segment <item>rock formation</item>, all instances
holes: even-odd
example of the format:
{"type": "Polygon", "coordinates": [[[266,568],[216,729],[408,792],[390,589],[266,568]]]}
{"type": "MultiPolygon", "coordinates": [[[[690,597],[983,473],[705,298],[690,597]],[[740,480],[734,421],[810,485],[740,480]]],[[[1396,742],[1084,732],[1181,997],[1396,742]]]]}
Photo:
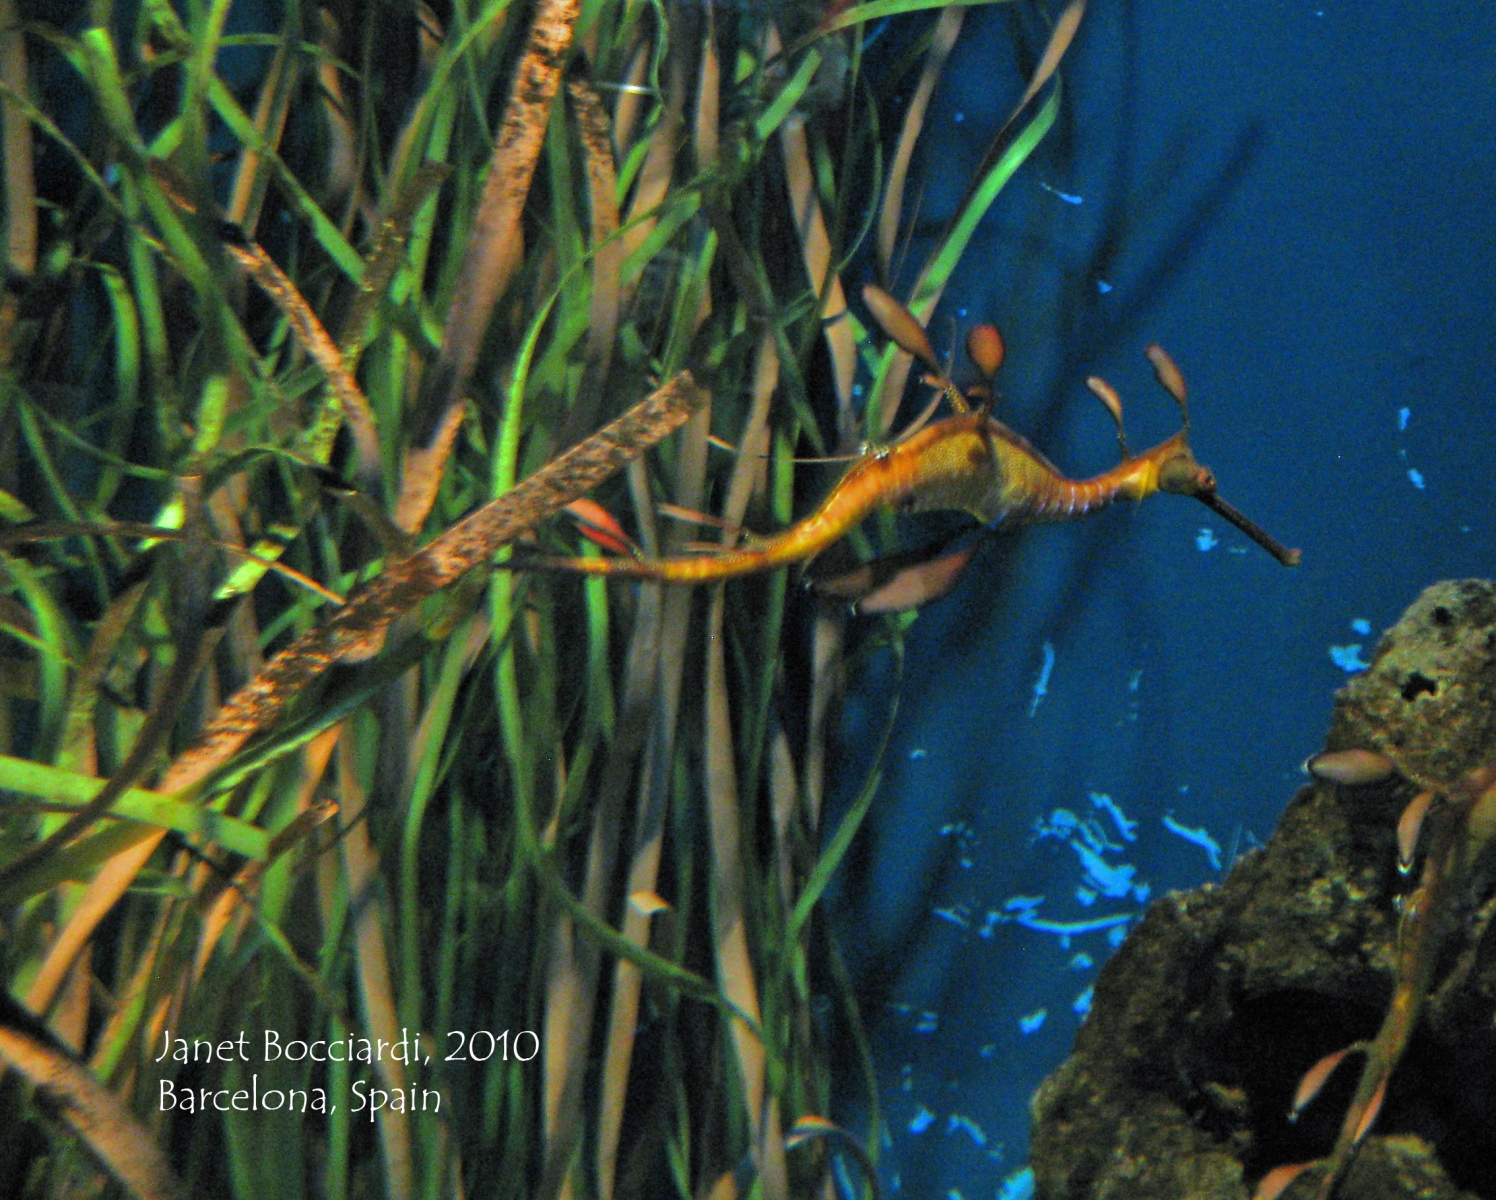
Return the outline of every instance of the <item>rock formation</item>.
{"type": "MultiPolygon", "coordinates": [[[[1399,899],[1417,880],[1398,871],[1395,827],[1400,813],[1418,789],[1404,775],[1438,788],[1453,787],[1476,768],[1496,762],[1496,584],[1465,579],[1431,586],[1379,642],[1370,669],[1353,679],[1338,697],[1326,749],[1370,748],[1394,758],[1404,774],[1359,787],[1315,779],[1292,799],[1267,847],[1241,858],[1224,884],[1159,899],[1099,976],[1092,1011],[1067,1062],[1046,1081],[1033,1100],[1032,1162],[1039,1200],[1245,1200],[1272,1167],[1325,1157],[1334,1143],[1359,1072],[1352,1061],[1342,1065],[1294,1123],[1287,1116],[1299,1080],[1324,1055],[1376,1033],[1392,992],[1399,899]]],[[[1441,947],[1429,997],[1376,1122],[1336,1193],[1337,1200],[1496,1198],[1496,936],[1486,933],[1496,905],[1496,867],[1490,841],[1437,919],[1441,947]]],[[[1316,1194],[1313,1169],[1284,1193],[1293,1200],[1316,1194]]]]}

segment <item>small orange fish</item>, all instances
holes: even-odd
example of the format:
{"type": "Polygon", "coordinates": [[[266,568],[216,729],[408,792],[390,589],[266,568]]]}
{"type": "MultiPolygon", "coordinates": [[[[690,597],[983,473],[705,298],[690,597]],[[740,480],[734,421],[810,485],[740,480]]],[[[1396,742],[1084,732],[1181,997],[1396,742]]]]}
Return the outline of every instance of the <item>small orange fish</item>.
{"type": "Polygon", "coordinates": [[[1396,764],[1386,755],[1368,749],[1352,748],[1336,751],[1321,752],[1308,758],[1302,768],[1308,775],[1345,786],[1362,786],[1383,782],[1396,773],[1396,764]]]}

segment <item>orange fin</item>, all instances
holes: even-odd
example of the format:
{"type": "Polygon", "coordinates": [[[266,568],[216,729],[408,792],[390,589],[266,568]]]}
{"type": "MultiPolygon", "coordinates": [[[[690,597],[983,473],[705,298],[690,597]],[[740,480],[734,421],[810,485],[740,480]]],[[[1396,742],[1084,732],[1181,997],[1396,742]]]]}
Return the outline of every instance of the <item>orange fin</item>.
{"type": "Polygon", "coordinates": [[[994,325],[981,324],[973,327],[967,334],[966,345],[968,356],[986,381],[990,384],[1003,363],[1005,356],[1005,346],[1001,333],[994,325]]]}
{"type": "Polygon", "coordinates": [[[801,1144],[814,1138],[841,1135],[843,1131],[836,1124],[825,1118],[814,1115],[805,1115],[796,1120],[786,1136],[785,1144],[787,1149],[792,1149],[801,1144]]]}
{"type": "Polygon", "coordinates": [[[1086,379],[1086,385],[1102,403],[1112,417],[1116,427],[1119,446],[1124,460],[1131,456],[1124,432],[1122,403],[1119,395],[1109,383],[1097,376],[1091,376],[1086,379]]]}
{"type": "Polygon", "coordinates": [[[932,557],[932,547],[882,556],[841,573],[812,581],[812,589],[819,594],[844,599],[861,615],[903,611],[919,607],[948,593],[959,579],[975,548],[971,545],[945,554],[937,544],[932,557]]]}
{"type": "Polygon", "coordinates": [[[629,902],[631,907],[644,916],[651,916],[658,912],[666,911],[672,908],[671,904],[654,891],[649,889],[641,889],[629,895],[629,902]]]}
{"type": "Polygon", "coordinates": [[[1351,1145],[1358,1145],[1369,1131],[1379,1113],[1385,1097],[1388,1084],[1388,1076],[1384,1074],[1373,1093],[1357,1124],[1351,1139],[1351,1145]]]}
{"type": "Polygon", "coordinates": [[[1355,1043],[1323,1057],[1308,1070],[1300,1081],[1289,1110],[1289,1119],[1293,1122],[1319,1092],[1348,1054],[1366,1049],[1362,1043],[1355,1043]]]}
{"type": "Polygon", "coordinates": [[[942,368],[925,330],[907,308],[875,284],[864,285],[862,296],[865,304],[881,328],[899,347],[918,359],[944,380],[942,368]]]}
{"type": "Polygon", "coordinates": [[[577,522],[580,533],[604,549],[638,558],[641,552],[638,547],[609,512],[598,503],[589,499],[583,498],[567,504],[564,510],[577,522]]]}
{"type": "Polygon", "coordinates": [[[1189,422],[1187,402],[1187,387],[1182,373],[1167,352],[1156,343],[1150,343],[1145,349],[1145,354],[1153,368],[1158,382],[1174,398],[1180,409],[1186,428],[1189,422]]]}
{"type": "MultiPolygon", "coordinates": [[[[668,519],[685,523],[701,525],[726,531],[734,537],[743,538],[750,541],[763,541],[758,535],[740,525],[736,524],[702,511],[691,509],[665,502],[655,504],[656,513],[668,519]]],[[[720,544],[709,546],[712,551],[719,551],[724,548],[720,544]]]]}
{"type": "Polygon", "coordinates": [[[1268,1172],[1259,1182],[1253,1196],[1253,1200],[1276,1200],[1300,1174],[1317,1163],[1311,1162],[1282,1165],[1268,1172]]]}
{"type": "Polygon", "coordinates": [[[1400,816],[1397,827],[1398,865],[1400,873],[1406,874],[1411,871],[1422,825],[1433,798],[1433,791],[1423,791],[1406,806],[1400,816]]]}
{"type": "Polygon", "coordinates": [[[967,547],[931,561],[900,571],[855,604],[857,612],[863,614],[908,611],[943,597],[956,585],[975,548],[967,547]]]}

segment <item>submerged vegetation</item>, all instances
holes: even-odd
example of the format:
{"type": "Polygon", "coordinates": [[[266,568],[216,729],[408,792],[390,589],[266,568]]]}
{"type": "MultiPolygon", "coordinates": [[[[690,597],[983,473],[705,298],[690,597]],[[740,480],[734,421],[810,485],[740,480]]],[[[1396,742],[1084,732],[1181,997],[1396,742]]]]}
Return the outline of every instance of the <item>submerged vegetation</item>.
{"type": "Polygon", "coordinates": [[[875,1155],[828,1122],[831,1031],[864,1057],[856,1005],[816,906],[873,793],[869,778],[836,829],[823,828],[827,731],[840,680],[843,611],[799,596],[785,572],[693,590],[487,569],[519,537],[573,556],[609,529],[584,494],[629,518],[650,557],[790,523],[819,481],[795,456],[846,454],[895,428],[911,356],[870,342],[845,297],[868,263],[926,321],[978,219],[1056,117],[1054,71],[1081,13],[1077,1],[1054,18],[1013,4],[1013,30],[1032,39],[1034,73],[959,212],[922,267],[897,268],[909,227],[904,191],[925,108],[964,13],[913,0],[808,7],[579,0],[281,5],[277,24],[254,27],[229,0],[52,6],[0,0],[7,274],[0,310],[0,890],[5,996],[0,1038],[0,1163],[22,1195],[61,1196],[112,1186],[138,1196],[652,1196],[824,1194],[830,1170],[869,1190],[875,1155]],[[864,72],[863,39],[894,17],[894,64],[864,72]]]}

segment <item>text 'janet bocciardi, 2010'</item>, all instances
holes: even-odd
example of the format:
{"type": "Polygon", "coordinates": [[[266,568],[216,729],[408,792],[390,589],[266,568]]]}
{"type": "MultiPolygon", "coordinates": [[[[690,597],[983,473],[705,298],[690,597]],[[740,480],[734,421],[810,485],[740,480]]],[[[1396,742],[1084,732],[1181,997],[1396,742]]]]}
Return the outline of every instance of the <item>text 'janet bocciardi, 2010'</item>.
{"type": "MultiPolygon", "coordinates": [[[[402,1029],[398,1038],[384,1039],[351,1035],[338,1039],[286,1039],[276,1030],[265,1030],[254,1035],[241,1030],[235,1038],[189,1039],[164,1029],[156,1064],[220,1064],[229,1066],[292,1063],[368,1065],[378,1081],[352,1078],[345,1101],[354,1113],[366,1113],[371,1121],[379,1111],[437,1113],[443,1109],[441,1091],[409,1081],[398,1087],[390,1087],[390,1071],[378,1070],[385,1063],[413,1069],[429,1066],[439,1057],[445,1063],[529,1062],[539,1054],[539,1038],[533,1031],[452,1030],[441,1036],[402,1029]]],[[[158,1082],[158,1109],[191,1113],[214,1111],[253,1111],[336,1112],[339,1104],[327,1086],[286,1087],[265,1085],[256,1071],[246,1078],[237,1072],[231,1086],[193,1086],[165,1077],[158,1082]]]]}

